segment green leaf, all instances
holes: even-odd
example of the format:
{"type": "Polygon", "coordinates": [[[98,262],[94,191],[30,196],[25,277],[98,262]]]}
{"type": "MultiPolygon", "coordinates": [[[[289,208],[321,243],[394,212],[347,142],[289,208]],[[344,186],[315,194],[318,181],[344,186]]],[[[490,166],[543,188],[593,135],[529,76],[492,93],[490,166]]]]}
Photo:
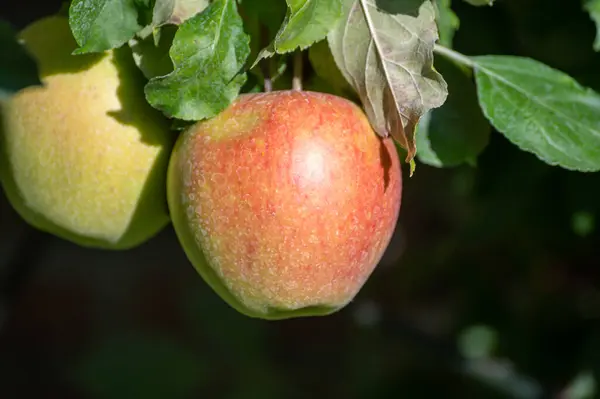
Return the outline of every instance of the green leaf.
{"type": "Polygon", "coordinates": [[[494,0],[463,0],[470,4],[476,6],[492,6],[494,2],[494,0]]]}
{"type": "Polygon", "coordinates": [[[173,71],[173,67],[172,62],[169,56],[169,50],[172,44],[177,28],[174,24],[161,27],[162,34],[154,36],[148,36],[144,38],[139,37],[135,37],[129,41],[129,45],[132,50],[134,61],[147,79],[150,79],[157,76],[163,76],[173,71]]]}
{"type": "Polygon", "coordinates": [[[570,170],[587,171],[600,171],[600,94],[581,86],[571,77],[534,60],[512,56],[478,56],[473,58],[479,101],[485,115],[495,128],[502,133],[513,143],[522,149],[532,153],[550,165],[557,165],[570,170]]]}
{"type": "Polygon", "coordinates": [[[242,19],[238,13],[235,0],[215,0],[203,12],[189,19],[179,26],[169,53],[175,70],[166,76],[152,78],[145,87],[146,98],[151,105],[162,111],[168,116],[186,120],[199,120],[212,117],[227,107],[237,96],[246,79],[246,74],[241,72],[250,51],[248,35],[244,33],[242,19]]]}
{"type": "Polygon", "coordinates": [[[585,10],[590,14],[591,19],[595,22],[597,31],[596,36],[593,47],[595,51],[600,51],[600,0],[586,0],[584,6],[585,10]]]}
{"type": "Polygon", "coordinates": [[[440,56],[436,61],[436,66],[447,82],[449,94],[446,102],[440,108],[434,109],[424,115],[419,124],[417,135],[417,156],[420,162],[437,167],[451,167],[460,165],[465,163],[474,164],[477,157],[482,152],[489,142],[491,127],[482,113],[478,103],[475,85],[468,74],[471,70],[465,70],[450,60],[440,56]]]}
{"type": "Polygon", "coordinates": [[[139,23],[143,12],[149,10],[149,3],[139,0],[73,0],[69,10],[69,23],[75,39],[80,47],[74,51],[74,54],[100,52],[119,47],[132,38],[144,25],[139,23]]]}
{"type": "Polygon", "coordinates": [[[157,27],[167,24],[179,25],[204,10],[209,5],[209,0],[157,0],[153,9],[152,26],[157,27]]]}
{"type": "Polygon", "coordinates": [[[160,47],[162,28],[166,26],[178,26],[190,18],[196,15],[208,6],[210,0],[135,0],[137,1],[146,2],[150,1],[154,4],[151,12],[151,16],[146,18],[150,22],[135,34],[137,36],[130,40],[130,46],[132,41],[137,44],[141,38],[143,40],[153,36],[155,46],[160,47]]]}
{"type": "Polygon", "coordinates": [[[439,43],[447,47],[451,48],[452,46],[454,35],[460,26],[460,22],[456,14],[451,10],[451,0],[436,0],[436,17],[439,34],[439,43]]]}
{"type": "Polygon", "coordinates": [[[145,26],[144,18],[149,12],[151,5],[149,0],[73,0],[69,9],[69,25],[79,47],[72,54],[96,53],[119,47],[123,45],[145,26]]]}
{"type": "Polygon", "coordinates": [[[342,0],[287,0],[288,10],[285,19],[273,42],[266,48],[261,51],[254,65],[256,65],[261,59],[271,57],[275,54],[284,54],[299,49],[304,50],[316,42],[326,38],[327,34],[336,24],[342,15],[342,0]]]}
{"type": "Polygon", "coordinates": [[[435,19],[435,10],[431,1],[378,3],[374,0],[344,0],[344,11],[342,21],[328,34],[328,41],[336,64],[346,79],[358,93],[368,117],[376,132],[383,137],[390,135],[407,151],[407,162],[412,160],[416,152],[415,129],[421,116],[430,109],[441,106],[447,98],[447,86],[442,76],[433,69],[433,46],[438,37],[435,19]]]}
{"type": "Polygon", "coordinates": [[[341,0],[287,0],[289,9],[282,27],[277,35],[274,44],[275,50],[279,53],[283,53],[292,51],[298,48],[304,49],[316,42],[325,38],[328,33],[341,17],[341,0]]]}
{"type": "Polygon", "coordinates": [[[16,33],[8,23],[0,20],[0,47],[3,53],[0,63],[0,100],[7,98],[22,89],[30,86],[41,85],[37,63],[31,54],[18,41],[16,33]]]}

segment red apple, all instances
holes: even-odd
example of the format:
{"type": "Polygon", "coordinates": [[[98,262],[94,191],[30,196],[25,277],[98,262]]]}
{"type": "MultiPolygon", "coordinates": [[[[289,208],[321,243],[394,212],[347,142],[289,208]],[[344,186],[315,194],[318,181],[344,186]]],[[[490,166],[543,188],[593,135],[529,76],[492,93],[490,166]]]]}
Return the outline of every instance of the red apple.
{"type": "Polygon", "coordinates": [[[352,102],[337,96],[316,92],[279,91],[275,92],[241,95],[231,106],[214,118],[196,124],[180,135],[171,158],[168,174],[168,200],[174,227],[183,248],[192,264],[212,288],[231,306],[248,316],[269,319],[330,314],[342,308],[353,299],[375,268],[388,244],[397,222],[401,201],[402,179],[398,155],[391,138],[382,139],[375,134],[362,110],[352,102]]]}

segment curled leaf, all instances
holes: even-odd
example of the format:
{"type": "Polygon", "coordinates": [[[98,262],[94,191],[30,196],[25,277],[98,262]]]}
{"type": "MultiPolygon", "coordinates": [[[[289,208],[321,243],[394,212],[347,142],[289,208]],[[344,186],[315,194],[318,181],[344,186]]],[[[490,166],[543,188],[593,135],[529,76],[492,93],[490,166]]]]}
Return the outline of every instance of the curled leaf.
{"type": "Polygon", "coordinates": [[[390,135],[407,151],[406,161],[410,162],[416,154],[415,133],[416,126],[421,116],[430,109],[439,107],[445,102],[447,95],[447,85],[442,76],[433,69],[433,46],[438,37],[435,19],[435,9],[430,0],[415,2],[388,2],[372,0],[344,0],[342,21],[328,34],[328,41],[337,66],[359,95],[368,117],[376,132],[383,137],[390,135]]]}

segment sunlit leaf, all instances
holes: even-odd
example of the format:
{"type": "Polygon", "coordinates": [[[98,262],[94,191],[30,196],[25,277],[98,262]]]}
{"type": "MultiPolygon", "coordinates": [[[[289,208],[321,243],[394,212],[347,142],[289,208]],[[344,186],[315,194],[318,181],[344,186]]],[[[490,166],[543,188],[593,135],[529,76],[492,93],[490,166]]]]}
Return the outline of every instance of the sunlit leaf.
{"type": "Polygon", "coordinates": [[[227,107],[237,96],[247,77],[241,72],[249,52],[249,37],[243,30],[243,23],[237,9],[235,0],[217,0],[212,3],[201,13],[189,19],[182,24],[175,35],[170,53],[175,70],[167,75],[152,78],[145,88],[146,96],[149,103],[169,116],[185,120],[200,120],[214,116],[227,107]]]}
{"type": "Polygon", "coordinates": [[[479,100],[484,113],[494,127],[520,148],[534,154],[539,158],[549,164],[580,171],[600,171],[600,94],[582,86],[569,76],[532,59],[509,56],[480,56],[473,58],[479,100]]]}
{"type": "Polygon", "coordinates": [[[79,48],[75,50],[74,54],[80,54],[94,52],[100,52],[121,46],[129,40],[146,25],[142,20],[141,13],[150,10],[148,0],[143,1],[129,0],[73,0],[69,10],[69,24],[79,48]]]}
{"type": "Polygon", "coordinates": [[[298,49],[306,49],[314,43],[325,38],[328,33],[341,17],[341,5],[342,0],[287,0],[288,11],[284,20],[273,42],[259,53],[258,57],[254,64],[265,58],[271,57],[275,54],[283,54],[298,49]]]}

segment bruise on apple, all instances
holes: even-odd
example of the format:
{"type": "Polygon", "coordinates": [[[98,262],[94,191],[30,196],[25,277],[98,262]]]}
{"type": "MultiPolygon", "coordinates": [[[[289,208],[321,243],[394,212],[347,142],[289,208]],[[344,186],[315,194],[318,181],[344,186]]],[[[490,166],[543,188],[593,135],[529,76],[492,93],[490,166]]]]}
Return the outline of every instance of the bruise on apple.
{"type": "Polygon", "coordinates": [[[169,204],[175,229],[190,261],[209,284],[234,308],[250,316],[270,319],[329,314],[343,307],[356,295],[381,258],[396,225],[401,201],[402,180],[398,155],[391,139],[383,139],[375,134],[361,109],[351,102],[340,97],[316,92],[281,91],[243,95],[217,117],[196,124],[181,135],[172,156],[169,171],[169,204]]]}

